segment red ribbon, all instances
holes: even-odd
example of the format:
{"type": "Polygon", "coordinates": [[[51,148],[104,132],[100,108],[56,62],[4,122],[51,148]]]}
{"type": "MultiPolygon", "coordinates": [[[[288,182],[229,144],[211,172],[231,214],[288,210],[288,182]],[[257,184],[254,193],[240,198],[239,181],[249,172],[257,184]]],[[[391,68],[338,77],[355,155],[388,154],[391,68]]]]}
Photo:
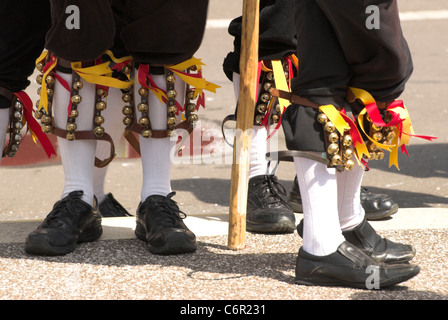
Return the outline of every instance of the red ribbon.
{"type": "Polygon", "coordinates": [[[31,100],[27,94],[23,91],[19,92],[15,92],[14,94],[17,98],[23,105],[23,114],[26,121],[28,127],[27,130],[30,129],[31,132],[36,136],[47,155],[50,158],[52,154],[56,155],[56,152],[46,134],[44,134],[40,126],[34,118],[32,112],[33,108],[33,104],[31,100]]]}

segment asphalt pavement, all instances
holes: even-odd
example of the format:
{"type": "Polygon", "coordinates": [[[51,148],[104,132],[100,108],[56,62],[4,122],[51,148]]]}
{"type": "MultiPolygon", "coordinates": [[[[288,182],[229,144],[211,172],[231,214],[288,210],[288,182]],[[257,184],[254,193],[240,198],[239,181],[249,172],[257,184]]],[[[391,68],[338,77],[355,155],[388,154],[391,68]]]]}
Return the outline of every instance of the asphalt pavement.
{"type": "MultiPolygon", "coordinates": [[[[417,248],[417,255],[413,262],[421,266],[422,270],[418,276],[392,289],[377,291],[337,288],[303,287],[294,284],[295,259],[302,240],[296,235],[265,235],[246,233],[246,249],[235,251],[227,248],[228,214],[232,150],[223,140],[220,127],[223,118],[234,111],[235,103],[233,85],[222,72],[222,62],[227,52],[231,51],[233,39],[228,35],[226,27],[231,19],[241,14],[241,0],[226,1],[211,0],[208,25],[201,48],[196,55],[205,62],[204,75],[208,80],[221,86],[216,94],[207,94],[206,109],[200,113],[200,124],[196,137],[200,137],[199,152],[193,157],[177,158],[172,173],[172,188],[177,193],[174,198],[187,215],[186,223],[198,236],[199,245],[197,253],[170,257],[152,256],[133,234],[134,217],[103,219],[104,233],[99,241],[80,245],[76,251],[63,257],[32,257],[23,251],[24,239],[46,215],[60,195],[63,183],[63,171],[58,158],[18,165],[13,159],[4,159],[0,168],[1,185],[0,228],[0,299],[5,300],[200,300],[408,300],[448,300],[448,253],[446,249],[448,225],[448,136],[445,131],[448,111],[444,105],[448,80],[448,6],[445,0],[420,1],[416,0],[401,1],[402,25],[413,55],[415,70],[402,98],[410,112],[416,134],[438,136],[434,142],[413,138],[408,148],[409,156],[401,155],[399,159],[400,169],[389,168],[386,161],[372,161],[362,184],[371,191],[390,194],[400,206],[399,212],[387,220],[371,222],[379,233],[393,240],[411,243],[417,248]]],[[[141,170],[139,157],[132,157],[123,145],[118,157],[108,168],[105,191],[112,192],[128,211],[134,215],[140,198],[141,170]]],[[[290,163],[280,163],[276,174],[289,192],[294,176],[294,166],[290,163]]],[[[273,148],[285,150],[281,129],[273,141],[273,148]]],[[[33,82],[28,93],[34,98],[37,85],[33,82]]]]}

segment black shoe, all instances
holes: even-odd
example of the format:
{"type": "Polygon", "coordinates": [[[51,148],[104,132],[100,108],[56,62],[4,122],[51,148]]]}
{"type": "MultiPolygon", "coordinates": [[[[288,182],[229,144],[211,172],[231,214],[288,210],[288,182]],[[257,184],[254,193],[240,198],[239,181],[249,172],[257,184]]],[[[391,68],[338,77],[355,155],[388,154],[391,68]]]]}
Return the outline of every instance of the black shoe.
{"type": "Polygon", "coordinates": [[[378,220],[383,219],[390,216],[394,214],[398,211],[399,207],[397,203],[389,196],[385,194],[376,194],[369,192],[366,188],[362,187],[361,190],[361,204],[365,211],[366,219],[369,220],[378,220]]]}
{"type": "Polygon", "coordinates": [[[104,217],[113,217],[132,216],[113,196],[110,192],[106,197],[99,205],[99,211],[103,218],[104,217]]]}
{"type": "MultiPolygon", "coordinates": [[[[374,261],[382,263],[404,263],[412,260],[415,256],[416,252],[413,246],[411,245],[397,243],[381,237],[376,232],[368,222],[364,219],[362,223],[361,223],[351,231],[347,231],[341,232],[347,241],[362,250],[366,254],[371,257],[374,261]]],[[[297,231],[300,237],[303,237],[303,225],[304,221],[303,218],[297,226],[297,231]]]]}
{"type": "Polygon", "coordinates": [[[411,279],[419,273],[420,269],[418,266],[407,264],[397,264],[393,265],[378,263],[365,254],[358,248],[351,244],[345,241],[338,248],[336,252],[326,256],[315,256],[308,253],[301,248],[298,254],[295,273],[295,283],[303,285],[332,286],[339,286],[366,289],[381,289],[389,287],[411,279]]]}
{"type": "MultiPolygon", "coordinates": [[[[389,196],[385,194],[375,194],[370,192],[365,188],[361,186],[361,194],[360,198],[361,204],[365,211],[366,219],[369,220],[378,220],[383,219],[390,216],[394,214],[398,211],[399,207],[397,203],[389,196]]],[[[294,212],[303,213],[302,202],[300,192],[297,181],[297,176],[294,178],[294,182],[289,194],[288,202],[294,212]]]]}
{"type": "Polygon", "coordinates": [[[247,211],[246,216],[246,229],[251,232],[268,233],[293,233],[295,229],[295,215],[285,199],[286,191],[283,186],[279,183],[277,177],[273,175],[262,175],[254,177],[249,180],[247,211]]]}
{"type": "Polygon", "coordinates": [[[197,248],[195,234],[189,230],[182,220],[187,216],[181,211],[174,200],[170,199],[175,195],[175,191],[166,196],[154,195],[147,197],[144,202],[139,204],[137,211],[136,224],[136,228],[135,233],[137,238],[146,242],[150,252],[161,255],[178,254],[195,251],[197,248]]]}
{"type": "Polygon", "coordinates": [[[343,232],[343,235],[347,241],[351,243],[362,250],[374,260],[378,262],[391,263],[401,263],[411,261],[415,256],[416,252],[413,246],[411,245],[395,243],[378,235],[371,225],[364,219],[361,223],[352,230],[343,232]]]}
{"type": "Polygon", "coordinates": [[[61,200],[56,202],[52,210],[36,230],[29,234],[26,241],[25,250],[28,253],[38,255],[63,255],[74,251],[78,243],[94,241],[102,235],[101,217],[98,211],[97,205],[93,207],[81,200],[84,191],[73,191],[61,200]]]}

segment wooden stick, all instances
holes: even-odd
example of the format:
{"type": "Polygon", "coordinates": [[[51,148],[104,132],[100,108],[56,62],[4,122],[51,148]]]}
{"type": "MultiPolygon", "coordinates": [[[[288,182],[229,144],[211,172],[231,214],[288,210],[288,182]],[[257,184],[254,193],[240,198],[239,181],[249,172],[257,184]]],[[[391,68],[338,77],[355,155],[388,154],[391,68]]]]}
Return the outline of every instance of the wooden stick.
{"type": "Polygon", "coordinates": [[[236,127],[236,132],[234,140],[229,211],[229,223],[228,246],[231,249],[236,250],[245,248],[246,216],[250,148],[252,137],[254,112],[257,86],[258,62],[259,15],[259,0],[244,0],[243,4],[242,25],[241,45],[240,68],[240,80],[236,127]]]}

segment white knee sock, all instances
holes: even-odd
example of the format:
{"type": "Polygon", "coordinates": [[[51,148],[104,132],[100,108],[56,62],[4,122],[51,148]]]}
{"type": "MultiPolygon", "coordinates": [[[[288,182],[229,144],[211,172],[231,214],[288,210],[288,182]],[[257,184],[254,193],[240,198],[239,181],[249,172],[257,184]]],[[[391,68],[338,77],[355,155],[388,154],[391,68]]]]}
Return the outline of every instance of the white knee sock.
{"type": "MultiPolygon", "coordinates": [[[[9,123],[9,115],[10,109],[9,108],[5,109],[0,109],[0,153],[4,151],[3,150],[6,138],[7,131],[9,123]]],[[[0,155],[0,163],[1,161],[1,157],[2,159],[1,154],[0,155]]]]}
{"type": "Polygon", "coordinates": [[[345,170],[336,174],[338,190],[338,202],[339,220],[342,232],[344,231],[352,229],[361,223],[364,218],[365,213],[361,203],[360,196],[362,179],[363,179],[364,170],[361,166],[357,165],[351,170],[345,170]]]}
{"type": "MultiPolygon", "coordinates": [[[[165,196],[171,192],[171,181],[172,155],[177,139],[168,137],[164,138],[144,138],[139,136],[143,176],[143,181],[141,193],[141,200],[144,201],[149,195],[161,195],[165,196]]],[[[167,127],[167,108],[165,103],[161,103],[155,95],[150,92],[148,97],[149,113],[150,122],[154,130],[165,130],[167,127]]],[[[185,94],[185,83],[178,77],[176,77],[175,88],[177,92],[176,100],[183,106],[185,94]]],[[[163,89],[166,87],[164,75],[152,75],[153,79],[157,86],[163,89]]],[[[139,84],[135,85],[135,95],[137,105],[140,101],[140,95],[138,94],[139,84]]],[[[138,118],[140,118],[140,114],[137,110],[138,118]]]]}
{"type": "MultiPolygon", "coordinates": [[[[83,199],[86,203],[93,204],[93,177],[96,142],[95,140],[78,140],[70,141],[63,138],[57,137],[60,152],[65,176],[64,190],[62,196],[63,197],[76,190],[81,190],[84,192],[83,199]]],[[[84,87],[79,91],[83,101],[77,106],[80,115],[76,118],[77,131],[89,130],[93,130],[93,121],[95,94],[95,85],[83,81],[84,87]]],[[[65,130],[68,116],[68,103],[70,98],[70,94],[57,80],[55,84],[53,103],[53,108],[55,123],[57,127],[65,130]]],[[[57,73],[71,85],[72,78],[72,74],[57,73]]]]}
{"type": "MultiPolygon", "coordinates": [[[[122,94],[121,90],[113,88],[109,88],[107,99],[107,108],[102,113],[102,115],[105,119],[103,126],[114,142],[115,146],[119,143],[124,131],[122,108],[124,104],[122,100],[122,94]]],[[[108,167],[101,168],[94,167],[94,182],[93,180],[94,193],[98,199],[98,203],[100,203],[106,198],[105,185],[105,179],[108,167]]],[[[97,143],[96,156],[102,160],[108,158],[110,154],[110,146],[109,142],[99,141],[97,143]]]]}
{"type": "MultiPolygon", "coordinates": [[[[254,125],[251,145],[250,154],[249,165],[250,163],[248,179],[256,176],[269,174],[268,162],[266,159],[266,154],[268,151],[268,131],[267,127],[254,125]]],[[[239,91],[240,75],[236,73],[233,73],[233,80],[234,92],[236,101],[238,101],[239,91]]]]}
{"type": "Polygon", "coordinates": [[[308,253],[319,256],[324,256],[335,252],[337,248],[344,240],[339,223],[337,201],[337,186],[335,169],[330,169],[325,165],[309,159],[295,157],[294,161],[301,194],[304,214],[303,249],[308,253]]]}
{"type": "Polygon", "coordinates": [[[253,128],[252,140],[251,144],[250,155],[249,179],[256,176],[269,174],[269,169],[268,162],[266,159],[266,154],[268,151],[268,140],[267,142],[268,133],[267,128],[263,126],[258,126],[254,125],[253,128]]]}

